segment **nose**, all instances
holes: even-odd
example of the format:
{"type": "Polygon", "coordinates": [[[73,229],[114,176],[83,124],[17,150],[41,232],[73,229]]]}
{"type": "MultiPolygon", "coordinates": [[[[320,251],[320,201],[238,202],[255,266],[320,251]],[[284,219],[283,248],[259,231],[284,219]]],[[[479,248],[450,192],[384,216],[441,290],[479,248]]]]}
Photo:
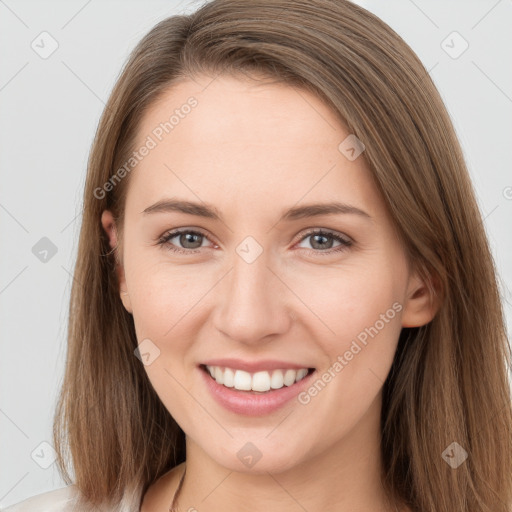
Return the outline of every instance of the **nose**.
{"type": "Polygon", "coordinates": [[[279,273],[269,266],[268,259],[264,252],[254,261],[250,264],[237,254],[234,255],[232,268],[216,288],[215,304],[217,305],[214,315],[214,326],[227,337],[240,343],[261,345],[262,342],[268,342],[285,333],[290,329],[292,321],[293,294],[286,285],[279,273]]]}

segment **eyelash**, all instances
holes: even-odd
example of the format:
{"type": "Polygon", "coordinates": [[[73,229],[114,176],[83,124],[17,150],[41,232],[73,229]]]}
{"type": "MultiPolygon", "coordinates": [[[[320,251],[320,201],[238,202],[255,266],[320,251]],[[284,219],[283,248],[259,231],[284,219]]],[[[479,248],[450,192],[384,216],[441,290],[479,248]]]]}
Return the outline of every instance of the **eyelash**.
{"type": "MultiPolygon", "coordinates": [[[[332,232],[319,229],[309,231],[296,243],[299,243],[310,236],[317,235],[331,237],[342,244],[336,248],[325,250],[306,249],[309,253],[313,253],[321,255],[331,255],[334,253],[342,252],[352,246],[353,242],[338,235],[332,232]]],[[[157,240],[156,244],[173,252],[183,254],[193,254],[201,251],[199,249],[182,249],[177,247],[170,243],[170,240],[178,235],[184,234],[184,233],[202,236],[208,240],[210,239],[202,232],[188,229],[180,229],[165,234],[157,240]]]]}

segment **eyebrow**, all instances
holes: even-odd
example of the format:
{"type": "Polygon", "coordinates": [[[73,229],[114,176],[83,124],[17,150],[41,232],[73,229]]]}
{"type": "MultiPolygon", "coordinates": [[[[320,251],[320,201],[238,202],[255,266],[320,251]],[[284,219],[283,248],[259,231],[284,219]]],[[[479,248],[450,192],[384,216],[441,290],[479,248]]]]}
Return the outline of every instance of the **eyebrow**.
{"type": "MultiPolygon", "coordinates": [[[[372,218],[368,213],[352,205],[338,202],[330,202],[326,203],[310,204],[302,206],[290,208],[284,212],[279,221],[290,221],[324,215],[345,214],[357,215],[371,220],[372,218]]],[[[155,213],[179,212],[224,222],[222,215],[214,206],[207,203],[198,203],[182,200],[165,198],[160,200],[154,204],[148,207],[141,213],[145,215],[155,213]]]]}

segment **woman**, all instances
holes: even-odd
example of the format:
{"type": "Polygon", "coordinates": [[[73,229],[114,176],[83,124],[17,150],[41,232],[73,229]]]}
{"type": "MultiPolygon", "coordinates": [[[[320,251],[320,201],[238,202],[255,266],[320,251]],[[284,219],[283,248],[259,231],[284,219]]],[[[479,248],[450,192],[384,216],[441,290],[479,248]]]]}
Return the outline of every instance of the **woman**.
{"type": "Polygon", "coordinates": [[[13,510],[36,510],[48,498],[51,510],[107,510],[152,512],[162,510],[269,510],[492,512],[511,510],[511,395],[506,374],[510,358],[493,262],[463,156],[444,104],[419,59],[394,31],[367,11],[345,0],[214,0],[188,16],[175,16],[158,23],[134,50],[108,101],[91,153],[85,190],[83,218],[70,310],[69,345],[65,379],[55,421],[55,441],[60,468],[69,486],[23,503],[13,510]]]}

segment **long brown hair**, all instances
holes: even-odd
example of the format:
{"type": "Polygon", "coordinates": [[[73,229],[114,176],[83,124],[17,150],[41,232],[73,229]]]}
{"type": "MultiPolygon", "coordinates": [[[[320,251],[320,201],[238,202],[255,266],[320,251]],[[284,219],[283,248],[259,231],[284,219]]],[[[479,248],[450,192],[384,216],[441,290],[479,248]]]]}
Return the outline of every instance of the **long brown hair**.
{"type": "Polygon", "coordinates": [[[54,438],[59,467],[67,483],[75,482],[85,504],[117,506],[116,510],[138,510],[145,490],[163,473],[185,460],[185,435],[161,402],[133,350],[138,346],[132,317],[122,306],[115,269],[120,253],[111,251],[100,221],[103,209],[113,211],[121,241],[125,199],[130,173],[110,186],[105,186],[131,156],[141,117],[156,98],[180,78],[199,75],[260,73],[279,82],[316,93],[366,146],[364,155],[388,207],[410,260],[428,282],[436,283],[442,303],[434,319],[423,327],[402,329],[393,365],[385,383],[381,423],[384,486],[395,503],[405,503],[417,512],[508,512],[512,497],[512,410],[507,370],[510,366],[510,353],[494,264],[463,155],[447,111],[427,71],[410,47],[387,25],[366,10],[346,0],[212,0],[190,15],[171,16],[156,25],[134,49],[112,92],[102,116],[90,154],[84,194],[83,215],[69,313],[68,351],[64,381],[55,417],[54,438]],[[467,459],[456,467],[448,463],[455,454],[467,453],[467,459]]]}

